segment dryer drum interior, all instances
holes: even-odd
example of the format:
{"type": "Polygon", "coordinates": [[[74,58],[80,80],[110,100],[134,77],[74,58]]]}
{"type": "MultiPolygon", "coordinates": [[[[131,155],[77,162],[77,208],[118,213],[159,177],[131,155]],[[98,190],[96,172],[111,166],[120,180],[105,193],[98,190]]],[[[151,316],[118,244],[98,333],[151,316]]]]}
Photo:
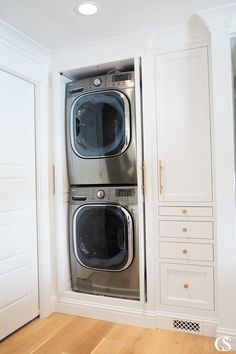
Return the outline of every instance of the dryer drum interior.
{"type": "Polygon", "coordinates": [[[123,93],[113,90],[105,91],[97,92],[81,95],[74,103],[71,110],[71,136],[72,146],[76,154],[83,158],[98,158],[118,156],[126,150],[130,142],[130,113],[129,102],[127,98],[123,93]]]}
{"type": "Polygon", "coordinates": [[[122,206],[111,204],[87,204],[79,207],[73,217],[73,245],[74,253],[78,262],[83,266],[90,269],[112,271],[122,271],[128,268],[132,262],[134,257],[133,244],[133,222],[130,213],[122,206]]]}

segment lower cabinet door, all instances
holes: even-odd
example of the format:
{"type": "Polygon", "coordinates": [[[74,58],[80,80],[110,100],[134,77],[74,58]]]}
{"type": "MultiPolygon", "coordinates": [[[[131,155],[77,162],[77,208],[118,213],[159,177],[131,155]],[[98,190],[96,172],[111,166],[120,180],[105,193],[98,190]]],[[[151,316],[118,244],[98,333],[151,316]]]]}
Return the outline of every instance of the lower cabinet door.
{"type": "Polygon", "coordinates": [[[214,310],[214,295],[213,272],[213,267],[189,265],[175,264],[161,263],[161,303],[163,304],[187,307],[210,310],[214,310]]]}

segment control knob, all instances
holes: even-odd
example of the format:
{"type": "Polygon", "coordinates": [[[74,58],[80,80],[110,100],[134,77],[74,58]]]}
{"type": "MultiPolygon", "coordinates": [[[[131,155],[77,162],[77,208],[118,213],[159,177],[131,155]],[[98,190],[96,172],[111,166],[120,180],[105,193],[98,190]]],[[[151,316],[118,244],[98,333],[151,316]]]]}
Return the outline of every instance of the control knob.
{"type": "Polygon", "coordinates": [[[97,195],[98,199],[103,199],[105,195],[105,194],[104,190],[99,190],[98,192],[97,190],[97,195]]]}
{"type": "Polygon", "coordinates": [[[96,78],[94,81],[94,86],[99,87],[101,85],[102,81],[100,78],[96,78]]]}

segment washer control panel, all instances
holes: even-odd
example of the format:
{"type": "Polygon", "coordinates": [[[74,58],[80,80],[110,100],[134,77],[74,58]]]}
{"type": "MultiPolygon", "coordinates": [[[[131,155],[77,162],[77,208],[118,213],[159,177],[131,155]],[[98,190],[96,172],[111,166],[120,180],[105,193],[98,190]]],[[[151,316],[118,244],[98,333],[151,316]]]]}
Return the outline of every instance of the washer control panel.
{"type": "Polygon", "coordinates": [[[80,204],[94,202],[110,202],[124,204],[137,204],[137,186],[112,186],[114,187],[107,186],[101,187],[72,187],[70,194],[70,198],[72,203],[80,204]]]}

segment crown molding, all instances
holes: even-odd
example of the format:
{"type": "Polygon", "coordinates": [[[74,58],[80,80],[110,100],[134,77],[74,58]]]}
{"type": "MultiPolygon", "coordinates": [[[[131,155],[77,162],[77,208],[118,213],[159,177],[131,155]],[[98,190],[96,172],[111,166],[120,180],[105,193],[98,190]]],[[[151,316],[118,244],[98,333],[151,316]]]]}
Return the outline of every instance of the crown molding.
{"type": "Polygon", "coordinates": [[[152,32],[149,42],[149,48],[162,48],[174,46],[177,44],[189,44],[198,42],[207,41],[209,37],[209,33],[207,29],[202,24],[197,15],[193,15],[191,19],[188,23],[176,26],[166,28],[158,30],[152,32]]]}
{"type": "Polygon", "coordinates": [[[0,43],[15,50],[15,51],[31,60],[31,61],[36,62],[45,68],[49,69],[50,57],[50,51],[35,41],[25,35],[21,32],[16,29],[0,19],[0,43]]]}
{"type": "Polygon", "coordinates": [[[95,65],[98,63],[110,62],[140,55],[146,53],[150,50],[157,51],[175,50],[175,48],[185,48],[196,45],[196,43],[208,43],[209,36],[209,32],[200,22],[198,17],[194,16],[193,17],[190,22],[186,24],[160,29],[151,29],[144,31],[102,40],[101,41],[91,42],[70,47],[51,52],[51,70],[64,71],[79,67],[95,65]]]}
{"type": "Polygon", "coordinates": [[[210,32],[218,30],[227,30],[230,32],[231,28],[236,24],[236,3],[233,3],[228,5],[206,10],[200,11],[196,13],[203,25],[207,26],[206,27],[210,32]]]}

